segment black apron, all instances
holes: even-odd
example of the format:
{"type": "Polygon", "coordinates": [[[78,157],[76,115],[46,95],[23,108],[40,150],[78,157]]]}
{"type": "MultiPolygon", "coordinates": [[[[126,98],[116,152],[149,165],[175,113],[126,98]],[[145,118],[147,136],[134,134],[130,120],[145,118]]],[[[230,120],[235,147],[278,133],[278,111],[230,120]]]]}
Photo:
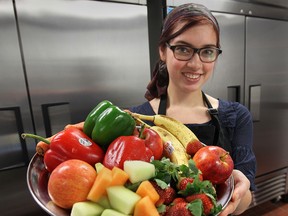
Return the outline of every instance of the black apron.
{"type": "MultiPolygon", "coordinates": [[[[188,125],[186,126],[190,128],[200,141],[207,145],[214,145],[219,146],[223,148],[231,153],[231,140],[230,142],[228,131],[223,126],[222,128],[218,117],[218,110],[212,107],[211,103],[210,102],[204,93],[202,91],[202,96],[204,101],[208,108],[207,110],[211,117],[211,121],[209,123],[201,125],[188,125]]],[[[167,101],[167,96],[166,94],[161,96],[160,102],[158,110],[158,114],[166,115],[167,101]]]]}

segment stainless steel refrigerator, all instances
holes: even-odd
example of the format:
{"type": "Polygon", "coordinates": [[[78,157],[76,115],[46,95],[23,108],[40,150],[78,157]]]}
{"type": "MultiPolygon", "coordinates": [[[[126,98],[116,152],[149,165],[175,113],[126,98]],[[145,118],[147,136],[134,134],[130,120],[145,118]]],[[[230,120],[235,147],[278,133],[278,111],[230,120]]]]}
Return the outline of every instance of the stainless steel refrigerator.
{"type": "Polygon", "coordinates": [[[145,4],[130,4],[111,2],[80,0],[0,0],[0,128],[0,189],[1,215],[41,215],[45,214],[36,204],[29,193],[26,181],[26,171],[28,162],[35,153],[35,141],[30,139],[24,140],[20,138],[21,132],[34,133],[46,137],[63,129],[65,125],[85,120],[86,115],[101,101],[106,99],[123,108],[142,103],[144,99],[145,88],[150,78],[149,45],[148,37],[147,8],[145,4]]]}

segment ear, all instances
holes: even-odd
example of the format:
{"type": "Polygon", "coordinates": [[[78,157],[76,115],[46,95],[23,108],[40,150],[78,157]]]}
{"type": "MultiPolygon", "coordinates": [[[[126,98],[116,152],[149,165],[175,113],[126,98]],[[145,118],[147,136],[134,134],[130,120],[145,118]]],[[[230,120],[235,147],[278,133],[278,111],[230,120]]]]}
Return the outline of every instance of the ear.
{"type": "Polygon", "coordinates": [[[164,46],[160,46],[159,49],[159,54],[160,58],[164,63],[166,60],[166,47],[164,46]]]}

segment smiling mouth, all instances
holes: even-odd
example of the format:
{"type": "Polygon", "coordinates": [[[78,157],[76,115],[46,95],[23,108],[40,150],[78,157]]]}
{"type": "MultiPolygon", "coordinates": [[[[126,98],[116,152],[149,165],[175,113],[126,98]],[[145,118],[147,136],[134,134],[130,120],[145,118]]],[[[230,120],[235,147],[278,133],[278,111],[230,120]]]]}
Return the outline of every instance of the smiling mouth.
{"type": "Polygon", "coordinates": [[[198,79],[201,75],[202,74],[197,74],[187,73],[183,73],[184,76],[190,79],[198,79]]]}

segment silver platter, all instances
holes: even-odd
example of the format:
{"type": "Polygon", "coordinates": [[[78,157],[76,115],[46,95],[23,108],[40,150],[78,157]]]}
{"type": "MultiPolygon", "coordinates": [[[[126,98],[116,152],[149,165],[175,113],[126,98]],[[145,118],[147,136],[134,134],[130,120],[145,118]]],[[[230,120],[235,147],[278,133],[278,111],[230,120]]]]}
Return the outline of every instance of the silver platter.
{"type": "MultiPolygon", "coordinates": [[[[43,161],[43,157],[35,154],[31,160],[28,167],[27,172],[27,182],[29,190],[34,199],[39,206],[45,211],[49,214],[53,216],[70,216],[70,210],[65,210],[55,205],[51,200],[48,194],[47,188],[49,176],[49,172],[45,169],[43,161]]],[[[234,180],[232,176],[223,184],[219,185],[218,184],[216,189],[217,193],[217,203],[222,205],[224,209],[231,198],[234,188],[234,180]]]]}

